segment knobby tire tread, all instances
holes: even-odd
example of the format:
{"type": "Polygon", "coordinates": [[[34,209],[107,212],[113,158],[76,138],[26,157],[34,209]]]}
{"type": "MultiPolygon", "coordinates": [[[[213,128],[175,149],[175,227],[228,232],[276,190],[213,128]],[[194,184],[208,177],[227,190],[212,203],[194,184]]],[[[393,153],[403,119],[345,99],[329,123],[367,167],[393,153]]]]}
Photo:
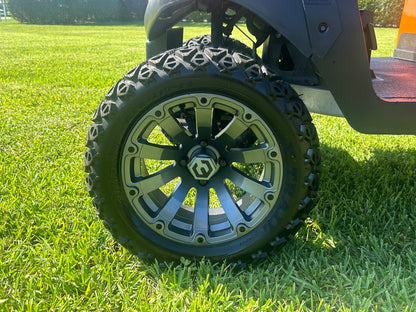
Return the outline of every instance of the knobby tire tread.
{"type": "Polygon", "coordinates": [[[110,129],[114,117],[126,104],[126,100],[135,93],[137,89],[155,84],[160,80],[169,79],[183,75],[189,75],[195,72],[200,72],[231,77],[260,91],[272,101],[279,99],[286,99],[278,101],[279,107],[293,127],[297,134],[299,142],[303,149],[305,172],[303,188],[304,196],[298,205],[296,215],[281,233],[260,250],[250,255],[244,261],[264,258],[277,249],[284,243],[292,238],[307,217],[308,213],[313,207],[319,183],[320,167],[320,157],[318,136],[309,113],[303,103],[287,82],[283,82],[270,73],[258,61],[247,55],[239,52],[237,47],[235,52],[222,48],[214,48],[202,45],[191,45],[160,54],[137,66],[120,79],[108,93],[95,112],[92,119],[93,123],[88,131],[84,163],[87,188],[93,204],[99,217],[115,239],[132,253],[144,259],[152,260],[156,257],[151,250],[142,250],[125,235],[115,219],[110,216],[106,211],[112,207],[107,207],[106,196],[103,192],[100,177],[97,171],[101,161],[100,147],[101,141],[110,129]]]}

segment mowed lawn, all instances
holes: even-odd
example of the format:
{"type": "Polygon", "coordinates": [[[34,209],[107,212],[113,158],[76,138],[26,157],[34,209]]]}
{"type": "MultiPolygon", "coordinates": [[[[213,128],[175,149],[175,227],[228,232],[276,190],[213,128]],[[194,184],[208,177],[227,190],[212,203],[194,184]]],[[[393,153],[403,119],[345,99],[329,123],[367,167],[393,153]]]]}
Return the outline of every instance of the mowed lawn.
{"type": "MultiPolygon", "coordinates": [[[[262,263],[241,269],[225,263],[212,264],[206,261],[194,263],[185,260],[176,265],[149,264],[128,253],[115,242],[97,217],[85,189],[83,166],[84,143],[94,110],[110,87],[130,69],[145,59],[145,32],[142,26],[132,25],[110,26],[46,26],[22,25],[10,20],[0,23],[0,311],[412,311],[416,311],[416,136],[385,136],[363,135],[352,130],[344,119],[313,115],[320,137],[323,163],[321,185],[316,207],[298,235],[279,252],[262,263]]],[[[381,49],[377,56],[392,56],[397,29],[376,29],[381,49]]],[[[185,38],[209,32],[209,26],[201,24],[185,25],[185,38]]]]}

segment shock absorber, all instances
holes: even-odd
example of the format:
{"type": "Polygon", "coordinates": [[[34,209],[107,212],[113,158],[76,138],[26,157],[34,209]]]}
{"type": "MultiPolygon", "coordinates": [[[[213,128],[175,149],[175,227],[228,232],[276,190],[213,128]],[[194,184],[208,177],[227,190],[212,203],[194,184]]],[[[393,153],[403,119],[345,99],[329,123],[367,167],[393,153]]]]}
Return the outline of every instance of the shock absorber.
{"type": "Polygon", "coordinates": [[[211,4],[211,41],[213,46],[217,48],[218,47],[222,44],[223,34],[223,22],[224,18],[223,3],[221,0],[214,0],[211,4]]]}

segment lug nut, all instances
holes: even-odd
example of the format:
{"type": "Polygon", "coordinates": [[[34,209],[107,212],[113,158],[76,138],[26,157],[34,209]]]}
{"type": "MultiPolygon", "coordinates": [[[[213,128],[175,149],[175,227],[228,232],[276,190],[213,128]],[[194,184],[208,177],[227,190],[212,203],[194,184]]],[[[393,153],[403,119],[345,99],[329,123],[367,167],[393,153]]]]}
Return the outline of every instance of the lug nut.
{"type": "Polygon", "coordinates": [[[219,161],[220,166],[222,167],[226,167],[227,165],[227,163],[225,159],[221,158],[219,161]]]}

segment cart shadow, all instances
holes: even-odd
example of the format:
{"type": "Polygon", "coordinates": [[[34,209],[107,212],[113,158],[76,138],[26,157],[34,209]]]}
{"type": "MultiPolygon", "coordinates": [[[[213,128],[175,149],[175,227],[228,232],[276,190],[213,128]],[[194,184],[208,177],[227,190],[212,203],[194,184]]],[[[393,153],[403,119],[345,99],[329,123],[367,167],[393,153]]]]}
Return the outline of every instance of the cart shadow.
{"type": "Polygon", "coordinates": [[[293,239],[274,254],[260,262],[255,262],[244,265],[222,262],[213,263],[206,260],[190,261],[182,259],[179,264],[155,264],[151,267],[152,277],[157,280],[170,275],[173,280],[179,277],[183,281],[176,286],[185,288],[191,285],[197,287],[203,284],[204,279],[208,276],[220,283],[233,283],[236,278],[241,280],[241,291],[247,291],[244,280],[259,276],[255,289],[262,290],[264,280],[273,279],[289,284],[294,282],[312,291],[320,291],[314,286],[297,280],[298,272],[302,271],[312,278],[327,274],[329,269],[336,279],[336,272],[344,270],[351,272],[351,277],[359,277],[361,273],[368,269],[368,263],[381,268],[394,262],[394,257],[406,257],[404,253],[416,254],[416,234],[413,227],[416,222],[416,149],[387,151],[379,149],[372,150],[370,158],[364,161],[355,159],[344,150],[322,145],[322,171],[320,188],[316,207],[311,213],[304,226],[293,239]]]}
{"type": "Polygon", "coordinates": [[[409,225],[404,222],[391,223],[395,218],[406,217],[409,221],[416,216],[416,200],[415,196],[416,184],[416,149],[406,150],[402,149],[390,150],[375,149],[370,152],[372,156],[365,160],[356,160],[344,150],[323,145],[321,149],[322,153],[322,170],[320,190],[315,211],[311,216],[317,218],[319,223],[323,223],[322,228],[326,227],[338,233],[359,231],[355,234],[365,234],[379,236],[386,239],[391,235],[390,230],[406,232],[409,225]]]}
{"type": "Polygon", "coordinates": [[[371,157],[365,160],[356,160],[344,150],[326,145],[321,145],[322,159],[322,168],[320,188],[316,202],[316,206],[306,221],[304,226],[297,234],[293,242],[286,245],[278,257],[282,255],[292,257],[309,257],[311,252],[324,252],[329,257],[338,258],[339,254],[349,256],[361,254],[363,249],[369,251],[373,250],[376,258],[383,248],[386,256],[402,253],[409,248],[416,253],[416,232],[414,228],[416,221],[416,149],[401,149],[389,150],[375,149],[370,151],[371,157]]]}

